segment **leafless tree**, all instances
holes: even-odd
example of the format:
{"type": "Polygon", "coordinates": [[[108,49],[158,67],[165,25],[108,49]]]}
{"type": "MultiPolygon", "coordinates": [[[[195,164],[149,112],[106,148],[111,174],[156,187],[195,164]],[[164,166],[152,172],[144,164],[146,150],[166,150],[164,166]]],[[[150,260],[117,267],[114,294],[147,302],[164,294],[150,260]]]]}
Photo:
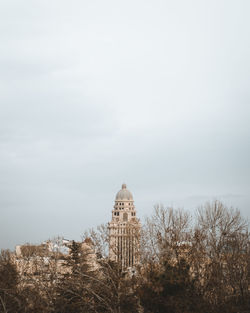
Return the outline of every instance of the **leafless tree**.
{"type": "Polygon", "coordinates": [[[92,228],[84,232],[84,233],[82,237],[83,242],[85,239],[90,238],[93,244],[93,246],[98,257],[99,258],[106,258],[108,257],[109,249],[109,238],[108,225],[106,224],[102,224],[96,227],[96,229],[92,228]]]}
{"type": "Polygon", "coordinates": [[[154,213],[151,217],[147,219],[142,231],[141,242],[142,261],[147,263],[151,260],[154,260],[155,262],[159,262],[161,258],[165,258],[173,260],[179,262],[183,255],[183,250],[189,240],[190,227],[191,217],[189,213],[185,211],[180,209],[176,209],[169,207],[165,208],[162,206],[157,205],[155,208],[154,213]]]}
{"type": "Polygon", "coordinates": [[[239,297],[243,300],[249,297],[249,288],[250,284],[249,277],[249,244],[248,223],[240,214],[238,210],[232,208],[228,208],[222,203],[218,201],[214,201],[206,204],[197,210],[197,218],[195,228],[193,232],[192,243],[192,252],[191,254],[193,275],[197,278],[198,283],[205,296],[211,300],[216,306],[226,302],[230,299],[239,297]]]}

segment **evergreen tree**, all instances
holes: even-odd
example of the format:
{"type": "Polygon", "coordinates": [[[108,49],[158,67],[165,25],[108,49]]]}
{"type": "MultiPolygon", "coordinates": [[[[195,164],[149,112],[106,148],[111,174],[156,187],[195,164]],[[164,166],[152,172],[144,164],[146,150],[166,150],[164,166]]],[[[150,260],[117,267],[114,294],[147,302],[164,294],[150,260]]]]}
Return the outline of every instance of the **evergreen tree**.
{"type": "Polygon", "coordinates": [[[4,312],[15,313],[19,312],[20,305],[20,301],[18,298],[18,291],[17,287],[18,283],[18,275],[16,267],[11,260],[11,256],[10,252],[6,250],[2,250],[0,256],[0,312],[4,312]]]}
{"type": "Polygon", "coordinates": [[[145,277],[143,277],[144,282],[141,282],[138,288],[138,292],[142,306],[143,306],[145,313],[180,313],[211,312],[203,299],[197,292],[194,286],[194,284],[190,277],[189,271],[189,267],[185,261],[186,260],[181,259],[180,263],[175,265],[170,264],[168,260],[164,260],[162,264],[151,264],[144,273],[145,277]]]}

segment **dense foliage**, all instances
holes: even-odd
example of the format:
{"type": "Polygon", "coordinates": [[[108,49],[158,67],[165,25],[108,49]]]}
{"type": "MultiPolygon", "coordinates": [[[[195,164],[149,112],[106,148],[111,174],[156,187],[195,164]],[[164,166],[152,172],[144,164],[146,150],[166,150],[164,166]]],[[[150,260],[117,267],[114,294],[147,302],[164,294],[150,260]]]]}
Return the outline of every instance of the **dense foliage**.
{"type": "Polygon", "coordinates": [[[24,259],[28,267],[18,271],[15,257],[9,251],[2,251],[0,258],[0,312],[7,313],[84,313],[88,312],[133,313],[139,312],[152,313],[209,313],[213,312],[242,313],[250,312],[250,253],[248,225],[237,210],[227,208],[221,203],[216,201],[208,204],[198,210],[194,219],[185,210],[176,210],[169,208],[156,207],[153,215],[145,221],[141,234],[141,263],[134,272],[124,272],[119,265],[109,260],[106,255],[108,240],[107,229],[102,226],[97,231],[92,230],[85,234],[91,244],[92,249],[83,249],[81,244],[73,241],[69,247],[69,253],[67,257],[63,256],[58,250],[46,256],[46,250],[40,251],[26,245],[24,259]],[[36,271],[29,271],[30,262],[35,266],[36,271]],[[93,251],[97,252],[93,260],[93,255],[93,251]]]}

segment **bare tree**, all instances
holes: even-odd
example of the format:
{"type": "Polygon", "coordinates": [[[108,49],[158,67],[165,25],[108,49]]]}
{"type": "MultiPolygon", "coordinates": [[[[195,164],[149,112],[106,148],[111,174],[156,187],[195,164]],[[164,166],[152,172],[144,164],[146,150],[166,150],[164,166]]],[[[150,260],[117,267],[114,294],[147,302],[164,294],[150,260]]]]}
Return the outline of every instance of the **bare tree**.
{"type": "Polygon", "coordinates": [[[159,262],[161,258],[165,258],[173,260],[179,262],[183,255],[183,249],[187,247],[187,243],[189,240],[190,227],[191,217],[189,213],[183,210],[179,209],[174,209],[169,207],[165,208],[159,205],[155,207],[154,213],[151,217],[146,219],[146,223],[144,227],[143,227],[141,239],[142,258],[146,263],[150,260],[154,260],[155,262],[159,262]]]}
{"type": "Polygon", "coordinates": [[[193,232],[192,245],[192,272],[205,296],[215,305],[220,305],[234,298],[243,300],[249,298],[249,244],[248,223],[240,214],[238,210],[232,208],[228,208],[222,203],[217,201],[206,204],[197,210],[197,222],[193,232]]]}
{"type": "Polygon", "coordinates": [[[83,242],[85,239],[90,238],[92,242],[95,249],[96,255],[97,253],[98,258],[104,258],[108,257],[109,249],[109,238],[108,225],[106,224],[102,224],[96,227],[96,229],[92,228],[84,232],[84,233],[82,237],[83,242]]]}

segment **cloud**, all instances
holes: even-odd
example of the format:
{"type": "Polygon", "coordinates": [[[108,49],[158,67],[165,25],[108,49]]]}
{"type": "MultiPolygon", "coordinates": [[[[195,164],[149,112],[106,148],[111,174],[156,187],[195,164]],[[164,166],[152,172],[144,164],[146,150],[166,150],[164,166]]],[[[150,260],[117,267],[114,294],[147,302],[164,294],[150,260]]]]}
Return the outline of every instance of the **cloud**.
{"type": "Polygon", "coordinates": [[[186,1],[128,1],[121,3],[114,1],[60,1],[24,2],[12,0],[0,4],[0,33],[1,37],[0,64],[0,199],[2,247],[13,247],[19,237],[21,241],[39,240],[63,233],[69,237],[77,238],[85,228],[100,222],[107,222],[107,214],[112,209],[114,195],[124,181],[130,186],[137,202],[139,215],[149,213],[155,202],[174,203],[194,208],[202,200],[199,195],[226,195],[229,202],[246,212],[249,205],[249,198],[228,195],[246,195],[249,188],[250,125],[249,58],[250,41],[248,36],[249,22],[249,2],[235,3],[231,1],[194,1],[192,6],[186,1]],[[13,225],[14,233],[7,225],[13,225]],[[48,223],[45,216],[51,216],[48,223]]]}

